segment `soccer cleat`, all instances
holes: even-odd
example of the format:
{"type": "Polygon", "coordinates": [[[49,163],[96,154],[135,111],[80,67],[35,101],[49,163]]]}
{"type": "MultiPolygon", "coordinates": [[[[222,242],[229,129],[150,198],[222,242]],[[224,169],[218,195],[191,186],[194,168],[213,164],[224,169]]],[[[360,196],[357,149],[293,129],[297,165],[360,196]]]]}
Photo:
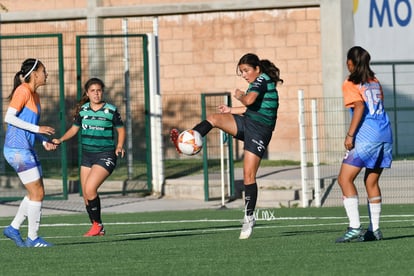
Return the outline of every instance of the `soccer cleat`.
{"type": "Polygon", "coordinates": [[[176,149],[176,151],[180,154],[182,153],[178,146],[178,138],[180,133],[179,132],[177,129],[173,128],[172,130],[171,128],[170,135],[170,139],[171,141],[174,145],[176,149]]]}
{"type": "Polygon", "coordinates": [[[98,236],[102,236],[105,235],[104,225],[97,222],[93,222],[93,223],[90,229],[87,233],[84,234],[84,237],[98,236]]]}
{"type": "Polygon", "coordinates": [[[9,226],[5,228],[3,232],[4,236],[5,236],[10,239],[13,240],[18,247],[25,247],[25,244],[22,238],[21,237],[19,230],[15,229],[10,224],[9,226]]]}
{"type": "Polygon", "coordinates": [[[337,239],[336,238],[336,243],[341,243],[348,242],[359,239],[362,234],[363,231],[361,227],[357,228],[354,228],[348,227],[347,230],[343,236],[337,239]]]}
{"type": "Polygon", "coordinates": [[[25,245],[26,243],[26,247],[50,247],[54,245],[52,244],[47,242],[40,237],[38,237],[34,240],[32,240],[28,237],[26,240],[25,245]]]}
{"type": "Polygon", "coordinates": [[[248,239],[251,235],[256,222],[254,216],[252,215],[250,216],[246,216],[244,217],[241,232],[239,238],[240,239],[248,239]]]}
{"type": "Polygon", "coordinates": [[[367,230],[359,239],[359,241],[365,242],[366,241],[378,241],[383,239],[383,235],[380,229],[378,229],[374,231],[367,230]]]}

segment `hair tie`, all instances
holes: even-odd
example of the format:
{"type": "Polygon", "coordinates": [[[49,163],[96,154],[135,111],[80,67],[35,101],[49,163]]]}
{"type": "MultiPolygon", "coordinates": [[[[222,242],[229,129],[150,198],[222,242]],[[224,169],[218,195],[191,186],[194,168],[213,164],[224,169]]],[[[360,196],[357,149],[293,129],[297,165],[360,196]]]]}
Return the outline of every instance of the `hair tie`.
{"type": "Polygon", "coordinates": [[[32,68],[30,69],[28,73],[25,74],[27,75],[24,75],[23,79],[26,79],[33,71],[37,65],[38,63],[38,59],[36,59],[34,64],[32,68]]]}

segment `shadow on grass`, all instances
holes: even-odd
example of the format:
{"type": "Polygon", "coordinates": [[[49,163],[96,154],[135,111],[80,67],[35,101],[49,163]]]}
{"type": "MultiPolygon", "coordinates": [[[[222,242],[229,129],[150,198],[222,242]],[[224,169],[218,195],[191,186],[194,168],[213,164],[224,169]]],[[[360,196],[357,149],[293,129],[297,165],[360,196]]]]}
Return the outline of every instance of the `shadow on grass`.
{"type": "Polygon", "coordinates": [[[100,243],[106,243],[136,241],[154,239],[164,238],[187,237],[197,236],[204,235],[202,236],[213,234],[216,232],[212,231],[207,231],[216,229],[218,230],[223,229],[227,229],[231,230],[240,228],[240,226],[220,226],[212,227],[202,227],[188,228],[169,230],[143,231],[138,232],[134,232],[118,233],[110,236],[106,236],[106,238],[100,237],[87,237],[88,241],[79,241],[75,243],[62,243],[58,244],[59,246],[64,245],[82,245],[100,243]],[[195,231],[200,231],[197,233],[193,232],[195,231]]]}
{"type": "Polygon", "coordinates": [[[196,161],[189,162],[191,161],[189,160],[185,160],[188,162],[166,162],[165,168],[165,172],[166,178],[172,178],[172,179],[181,177],[193,174],[199,172],[203,169],[203,165],[201,161],[202,160],[196,161]]]}
{"type": "Polygon", "coordinates": [[[400,235],[402,236],[398,236],[386,237],[382,239],[384,240],[394,240],[401,239],[414,238],[414,235],[400,235]]]}
{"type": "MultiPolygon", "coordinates": [[[[165,160],[165,175],[167,179],[170,178],[172,179],[186,176],[196,174],[203,174],[203,160],[198,158],[199,159],[193,158],[195,159],[179,160],[165,160]]],[[[219,170],[220,166],[220,160],[210,159],[206,162],[208,162],[208,167],[210,171],[219,170]]]]}
{"type": "Polygon", "coordinates": [[[159,233],[164,233],[169,236],[169,233],[183,233],[195,231],[200,231],[200,234],[206,234],[202,231],[207,231],[217,229],[217,230],[226,229],[236,229],[240,228],[240,225],[224,225],[222,226],[201,227],[185,228],[178,229],[164,230],[155,230],[135,232],[123,233],[119,233],[115,235],[117,236],[130,235],[143,235],[147,234],[149,235],[159,233]]]}
{"type": "Polygon", "coordinates": [[[302,231],[291,231],[283,232],[282,231],[281,236],[293,236],[302,235],[317,234],[334,233],[343,233],[343,231],[333,230],[306,230],[302,231]]]}
{"type": "MultiPolygon", "coordinates": [[[[307,231],[293,231],[283,232],[282,231],[281,236],[293,236],[302,235],[317,234],[336,233],[343,234],[343,231],[337,230],[312,230],[307,231]]],[[[414,234],[410,235],[408,235],[392,236],[384,237],[382,241],[391,240],[405,239],[414,238],[414,234]]],[[[393,227],[396,228],[408,228],[413,229],[411,226],[409,227],[393,227]]],[[[365,242],[369,242],[371,241],[367,241],[365,242]]]]}

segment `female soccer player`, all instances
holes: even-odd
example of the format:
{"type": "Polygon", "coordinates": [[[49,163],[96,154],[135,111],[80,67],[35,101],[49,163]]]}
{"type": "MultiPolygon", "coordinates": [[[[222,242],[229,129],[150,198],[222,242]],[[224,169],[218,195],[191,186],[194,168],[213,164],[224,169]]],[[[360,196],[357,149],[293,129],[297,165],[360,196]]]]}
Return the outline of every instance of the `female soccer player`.
{"type": "Polygon", "coordinates": [[[92,225],[89,231],[84,234],[84,236],[101,236],[105,234],[104,228],[101,218],[101,207],[98,189],[115,168],[118,156],[123,157],[125,153],[123,146],[125,141],[125,129],[120,115],[117,109],[114,105],[107,103],[103,100],[104,86],[103,81],[97,78],[91,78],[85,84],[83,95],[77,106],[74,117],[74,122],[71,128],[59,139],[53,139],[54,144],[60,144],[75,136],[81,128],[82,159],[80,171],[80,178],[85,205],[92,225]],[[114,130],[115,128],[119,136],[115,145],[114,130]]]}
{"type": "Polygon", "coordinates": [[[46,151],[55,150],[57,147],[41,134],[53,135],[55,132],[54,128],[47,126],[38,126],[41,110],[40,99],[37,89],[46,84],[47,74],[45,66],[37,59],[30,58],[23,62],[20,71],[15,74],[14,81],[14,87],[9,97],[10,103],[5,116],[5,122],[8,124],[5,139],[4,149],[3,150],[5,159],[17,173],[18,177],[24,185],[28,193],[23,199],[13,220],[9,226],[4,229],[3,234],[15,242],[18,247],[47,247],[53,245],[38,236],[41,215],[42,203],[45,193],[43,183],[42,171],[40,162],[34,148],[35,140],[41,141],[46,151]],[[27,217],[28,221],[28,236],[25,242],[22,240],[19,229],[27,217]]]}
{"type": "MultiPolygon", "coordinates": [[[[224,105],[218,106],[220,113],[209,115],[208,118],[197,125],[192,129],[199,132],[203,137],[213,128],[218,128],[244,142],[244,149],[243,172],[245,196],[245,214],[239,239],[249,239],[255,224],[254,212],[256,204],[258,191],[257,187],[256,178],[257,172],[262,158],[271,139],[274,128],[275,128],[279,103],[278,91],[276,89],[277,84],[284,81],[279,77],[280,71],[273,63],[268,60],[260,60],[258,56],[252,53],[248,53],[241,57],[237,65],[237,73],[249,83],[247,91],[245,92],[239,89],[235,89],[234,96],[242,105],[238,107],[231,107],[224,105]]],[[[177,129],[171,130],[171,139],[180,154],[177,141],[179,133],[177,129]]]]}
{"type": "Polygon", "coordinates": [[[345,138],[344,145],[347,150],[340,169],[338,180],[343,196],[343,202],[349,221],[349,226],[344,235],[335,241],[339,243],[354,240],[366,241],[381,240],[383,236],[379,226],[381,207],[381,193],[379,185],[379,179],[384,168],[390,168],[392,161],[392,132],[389,118],[384,109],[383,93],[381,85],[370,67],[370,54],[364,49],[356,45],[347,52],[347,66],[350,74],[343,84],[343,97],[345,106],[350,109],[351,121],[345,138]],[[370,222],[368,229],[365,233],[361,227],[358,206],[358,194],[354,182],[361,169],[365,168],[364,182],[368,198],[368,207],[370,222]]]}

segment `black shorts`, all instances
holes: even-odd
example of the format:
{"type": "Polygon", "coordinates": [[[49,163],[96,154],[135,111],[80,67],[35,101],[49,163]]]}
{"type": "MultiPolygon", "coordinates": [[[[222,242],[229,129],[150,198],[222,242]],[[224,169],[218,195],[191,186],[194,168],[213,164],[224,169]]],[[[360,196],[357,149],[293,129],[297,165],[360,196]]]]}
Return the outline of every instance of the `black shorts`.
{"type": "Polygon", "coordinates": [[[116,166],[117,160],[117,158],[115,154],[115,151],[110,151],[106,152],[83,152],[82,155],[82,159],[81,166],[88,167],[92,167],[93,165],[97,165],[101,166],[107,170],[110,174],[112,173],[116,166]]]}
{"type": "Polygon", "coordinates": [[[262,158],[271,139],[273,132],[273,127],[252,120],[248,117],[235,114],[234,115],[237,127],[237,133],[235,137],[236,139],[244,141],[244,150],[251,152],[261,158],[262,158]]]}

